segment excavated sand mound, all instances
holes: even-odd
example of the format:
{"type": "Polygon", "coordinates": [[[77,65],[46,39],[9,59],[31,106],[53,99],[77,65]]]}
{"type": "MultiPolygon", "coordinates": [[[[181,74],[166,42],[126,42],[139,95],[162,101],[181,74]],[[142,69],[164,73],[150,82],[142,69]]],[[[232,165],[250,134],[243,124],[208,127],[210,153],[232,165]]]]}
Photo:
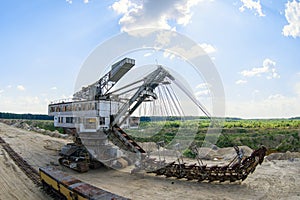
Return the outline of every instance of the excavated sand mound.
{"type": "Polygon", "coordinates": [[[288,160],[292,161],[297,158],[300,158],[300,152],[292,152],[288,151],[285,153],[273,153],[267,156],[266,157],[265,159],[270,161],[275,160],[288,160]]]}

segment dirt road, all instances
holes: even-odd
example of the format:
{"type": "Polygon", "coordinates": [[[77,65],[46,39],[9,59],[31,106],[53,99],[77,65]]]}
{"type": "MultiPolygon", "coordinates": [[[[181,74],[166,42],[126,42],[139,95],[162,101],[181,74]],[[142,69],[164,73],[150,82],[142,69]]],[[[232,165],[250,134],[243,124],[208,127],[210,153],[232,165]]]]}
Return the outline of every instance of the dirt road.
{"type": "MultiPolygon", "coordinates": [[[[265,161],[262,166],[258,166],[254,174],[249,175],[245,181],[241,183],[232,183],[218,184],[190,182],[173,179],[167,179],[147,174],[130,175],[129,173],[105,169],[92,170],[87,173],[79,174],[71,170],[61,167],[60,169],[82,180],[122,196],[134,199],[265,199],[300,199],[300,159],[284,160],[265,161]]],[[[18,153],[30,164],[36,168],[57,163],[58,153],[56,150],[69,141],[19,129],[0,123],[0,136],[18,153]]],[[[14,164],[5,152],[1,148],[0,157],[0,190],[1,194],[0,199],[50,199],[42,193],[14,164]]]]}

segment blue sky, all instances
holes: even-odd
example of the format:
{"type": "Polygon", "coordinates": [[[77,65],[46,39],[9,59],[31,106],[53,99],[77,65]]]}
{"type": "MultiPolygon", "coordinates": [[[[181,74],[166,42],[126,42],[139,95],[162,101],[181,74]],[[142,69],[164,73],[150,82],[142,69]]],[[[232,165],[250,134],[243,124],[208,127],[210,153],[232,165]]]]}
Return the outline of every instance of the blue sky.
{"type": "MultiPolygon", "coordinates": [[[[271,118],[300,116],[300,63],[300,0],[230,0],[226,1],[216,0],[169,0],[161,1],[119,0],[115,1],[91,0],[67,0],[34,0],[22,1],[12,0],[2,2],[0,17],[0,29],[1,33],[0,42],[0,75],[0,111],[5,112],[28,113],[47,113],[47,104],[52,100],[68,97],[73,94],[75,81],[83,62],[98,45],[117,34],[138,28],[151,27],[171,29],[187,36],[205,49],[214,63],[221,77],[225,91],[226,101],[226,115],[247,118],[271,118]]],[[[206,95],[207,88],[198,87],[198,94],[206,95]]]]}

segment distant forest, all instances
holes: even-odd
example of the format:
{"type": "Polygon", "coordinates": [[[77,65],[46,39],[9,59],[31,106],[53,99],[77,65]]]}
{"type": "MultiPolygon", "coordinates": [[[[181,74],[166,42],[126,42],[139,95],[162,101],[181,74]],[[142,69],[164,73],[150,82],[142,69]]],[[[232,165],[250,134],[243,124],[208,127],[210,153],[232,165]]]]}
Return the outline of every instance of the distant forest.
{"type": "MultiPolygon", "coordinates": [[[[22,114],[8,113],[0,112],[0,119],[17,119],[36,120],[53,120],[53,118],[55,117],[42,114],[22,114]]],[[[155,117],[142,116],[140,119],[141,122],[149,122],[154,120],[155,121],[175,121],[180,120],[183,118],[172,116],[168,117],[154,116],[155,117]]],[[[184,120],[205,120],[209,119],[207,117],[199,116],[186,116],[185,115],[184,120]]],[[[225,121],[236,121],[243,120],[242,118],[228,117],[227,118],[226,116],[225,121]]],[[[288,118],[288,120],[300,120],[300,117],[291,117],[293,118],[288,118]]]]}
{"type": "Polygon", "coordinates": [[[0,120],[1,118],[4,119],[18,119],[35,120],[53,120],[53,116],[44,115],[40,114],[20,114],[10,113],[6,113],[0,112],[0,120]]]}

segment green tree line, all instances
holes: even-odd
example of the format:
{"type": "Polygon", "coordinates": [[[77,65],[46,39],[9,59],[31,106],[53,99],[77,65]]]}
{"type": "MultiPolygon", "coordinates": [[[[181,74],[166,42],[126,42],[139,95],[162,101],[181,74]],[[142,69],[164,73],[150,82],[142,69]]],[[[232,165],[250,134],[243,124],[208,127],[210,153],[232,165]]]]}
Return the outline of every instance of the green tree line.
{"type": "Polygon", "coordinates": [[[40,114],[22,114],[8,113],[0,112],[0,119],[18,119],[35,120],[53,120],[53,116],[51,116],[40,114]]]}

